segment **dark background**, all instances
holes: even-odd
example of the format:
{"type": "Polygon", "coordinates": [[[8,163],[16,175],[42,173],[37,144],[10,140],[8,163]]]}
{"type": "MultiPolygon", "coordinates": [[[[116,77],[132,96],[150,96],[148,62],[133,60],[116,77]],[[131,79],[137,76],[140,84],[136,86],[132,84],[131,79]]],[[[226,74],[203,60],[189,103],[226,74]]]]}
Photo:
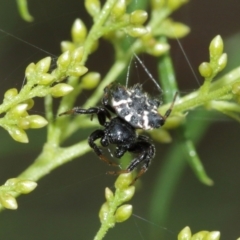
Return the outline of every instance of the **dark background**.
{"type": "MultiPolygon", "coordinates": [[[[171,149],[171,145],[159,145],[156,158],[148,173],[141,180],[141,188],[136,194],[131,202],[134,208],[134,215],[126,222],[118,225],[107,234],[106,239],[177,239],[178,232],[187,225],[195,232],[202,230],[221,230],[221,239],[235,239],[240,236],[239,223],[240,212],[239,145],[239,124],[219,114],[212,117],[194,119],[197,126],[203,122],[212,122],[211,126],[198,145],[197,150],[208,173],[215,183],[214,187],[207,187],[198,181],[190,168],[186,167],[183,175],[177,186],[172,198],[168,203],[169,210],[167,219],[161,223],[152,221],[149,212],[150,204],[155,186],[155,180],[162,166],[167,151],[171,149]],[[154,238],[149,232],[155,233],[154,238]]],[[[9,240],[40,239],[92,239],[99,227],[98,212],[104,200],[104,190],[106,186],[113,187],[114,177],[104,175],[109,168],[99,161],[93,153],[89,153],[85,158],[77,159],[61,167],[39,181],[37,189],[28,196],[22,196],[18,199],[19,209],[15,211],[6,210],[0,214],[0,238],[9,240]]],[[[63,40],[70,40],[70,26],[77,17],[84,20],[87,26],[91,26],[91,20],[84,10],[82,1],[73,0],[69,1],[65,0],[33,0],[29,1],[29,10],[36,20],[32,23],[26,23],[19,17],[15,1],[8,1],[0,0],[0,30],[7,33],[0,32],[0,92],[2,97],[7,89],[14,87],[20,89],[23,82],[25,69],[28,63],[38,60],[48,55],[46,51],[57,56],[61,53],[59,43],[63,40]],[[31,44],[40,48],[32,47],[31,44]]],[[[191,1],[172,16],[176,21],[180,21],[190,26],[191,32],[185,39],[181,39],[182,45],[195,71],[200,63],[208,60],[208,46],[212,38],[218,34],[222,36],[226,45],[225,50],[228,54],[229,59],[228,70],[239,65],[240,21],[240,2],[236,0],[221,1],[217,0],[191,1]]],[[[4,129],[0,129],[1,152],[0,163],[0,183],[3,184],[8,179],[16,176],[34,161],[36,157],[40,152],[46,137],[46,130],[40,130],[28,131],[30,144],[15,143],[4,129]]],[[[179,47],[175,41],[171,41],[173,44],[171,52],[180,88],[183,93],[188,93],[199,87],[188,66],[179,47]]],[[[103,77],[113,61],[112,48],[102,41],[103,46],[93,55],[87,65],[89,69],[101,72],[103,77]],[[110,56],[105,58],[108,51],[110,56]]],[[[42,98],[32,110],[38,114],[44,115],[42,98]]],[[[77,132],[71,141],[75,142],[87,137],[89,133],[81,131],[81,136],[77,132]]],[[[151,71],[152,59],[145,57],[145,64],[151,71]]],[[[83,98],[87,98],[88,93],[84,93],[83,98]]]]}

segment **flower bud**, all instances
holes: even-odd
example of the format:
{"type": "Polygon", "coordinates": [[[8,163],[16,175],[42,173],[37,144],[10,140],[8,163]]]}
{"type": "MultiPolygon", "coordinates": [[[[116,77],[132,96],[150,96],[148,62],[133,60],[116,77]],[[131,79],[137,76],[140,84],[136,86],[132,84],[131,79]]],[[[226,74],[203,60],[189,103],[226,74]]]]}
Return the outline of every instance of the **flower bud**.
{"type": "MultiPolygon", "coordinates": [[[[186,118],[184,114],[179,115],[181,114],[169,117],[167,121],[165,122],[164,127],[166,129],[174,129],[178,127],[183,123],[185,122],[186,118]]],[[[160,128],[159,130],[161,130],[160,128]]]]}
{"type": "Polygon", "coordinates": [[[34,101],[31,97],[30,99],[28,99],[22,102],[23,103],[27,104],[27,110],[31,109],[34,105],[34,101]]]}
{"type": "Polygon", "coordinates": [[[78,19],[77,18],[74,22],[73,26],[72,27],[71,32],[72,38],[74,43],[83,43],[85,40],[87,34],[87,30],[85,25],[82,20],[78,19]]]}
{"type": "Polygon", "coordinates": [[[113,192],[107,187],[105,189],[105,197],[107,201],[108,202],[112,201],[114,196],[113,192]]]}
{"type": "Polygon", "coordinates": [[[186,25],[182,23],[178,22],[175,22],[169,19],[166,19],[162,24],[164,36],[165,34],[167,37],[176,39],[177,38],[181,38],[185,36],[190,32],[190,28],[186,25]]]}
{"type": "Polygon", "coordinates": [[[11,100],[16,96],[18,95],[18,90],[16,88],[12,88],[8,90],[7,90],[4,95],[4,100],[11,100]]]}
{"type": "Polygon", "coordinates": [[[140,10],[137,10],[133,11],[130,15],[130,23],[136,25],[140,25],[144,24],[148,17],[148,13],[146,11],[140,10]]]}
{"type": "Polygon", "coordinates": [[[18,207],[16,200],[11,194],[5,193],[1,193],[0,196],[0,202],[5,208],[13,210],[17,209],[18,207]]]}
{"type": "Polygon", "coordinates": [[[130,173],[128,173],[120,174],[115,182],[115,187],[116,189],[120,189],[122,190],[127,189],[132,182],[133,180],[133,175],[131,171],[130,173]]]}
{"type": "Polygon", "coordinates": [[[210,64],[211,63],[205,62],[204,62],[200,64],[199,67],[199,71],[202,77],[206,78],[211,77],[211,76],[213,72],[212,68],[210,64]]]}
{"type": "Polygon", "coordinates": [[[51,57],[47,57],[45,58],[44,58],[37,62],[39,63],[36,64],[36,68],[35,66],[37,72],[45,73],[49,71],[50,66],[51,62],[51,57]]]}
{"type": "Polygon", "coordinates": [[[155,46],[151,47],[150,47],[146,49],[148,53],[154,56],[159,56],[163,54],[169,50],[170,48],[170,46],[166,43],[161,43],[159,42],[153,45],[155,46]]]}
{"type": "Polygon", "coordinates": [[[17,178],[11,178],[7,180],[4,185],[7,186],[11,187],[15,186],[15,184],[20,180],[17,178]]]}
{"type": "Polygon", "coordinates": [[[107,202],[105,202],[101,207],[100,212],[99,210],[99,215],[100,221],[102,224],[105,220],[106,221],[107,218],[109,213],[109,206],[107,202]]]}
{"type": "Polygon", "coordinates": [[[61,68],[65,69],[68,68],[69,65],[71,61],[71,56],[70,51],[67,51],[65,52],[59,56],[59,57],[57,61],[57,65],[61,68]]]}
{"type": "Polygon", "coordinates": [[[140,37],[148,33],[148,31],[146,27],[142,26],[131,26],[127,28],[127,33],[132,37],[140,37]]]}
{"type": "Polygon", "coordinates": [[[223,41],[220,35],[217,35],[211,42],[209,47],[210,55],[210,59],[217,59],[222,55],[224,46],[223,41]]]}
{"type": "Polygon", "coordinates": [[[190,228],[188,226],[183,229],[181,231],[178,235],[178,240],[191,240],[191,234],[192,236],[190,228]]]}
{"type": "Polygon", "coordinates": [[[95,40],[92,45],[90,51],[90,53],[92,53],[97,50],[97,49],[99,45],[99,41],[97,40],[95,40]]]}
{"type": "Polygon", "coordinates": [[[33,181],[27,180],[21,180],[17,182],[16,187],[17,188],[15,188],[17,192],[24,194],[27,194],[31,192],[37,187],[37,183],[33,181]]]}
{"type": "Polygon", "coordinates": [[[80,48],[76,48],[71,54],[71,59],[75,62],[73,63],[77,62],[75,63],[80,63],[80,62],[82,59],[84,51],[84,48],[82,47],[78,47],[80,48]]]}
{"type": "Polygon", "coordinates": [[[155,140],[162,143],[168,143],[172,142],[172,138],[168,131],[167,131],[164,129],[159,129],[151,131],[151,137],[155,140]]]}
{"type": "Polygon", "coordinates": [[[63,71],[65,73],[66,69],[62,69],[60,65],[59,67],[54,69],[51,73],[52,77],[53,75],[56,80],[55,81],[55,82],[59,82],[65,79],[66,79],[66,75],[64,74],[63,75],[63,71]]]}
{"type": "Polygon", "coordinates": [[[141,36],[141,39],[144,44],[149,46],[154,44],[155,42],[156,44],[156,41],[153,36],[151,30],[151,29],[148,25],[147,29],[148,31],[145,35],[141,36]]]}
{"type": "Polygon", "coordinates": [[[69,41],[62,41],[61,44],[61,50],[63,53],[67,51],[73,51],[75,48],[75,44],[69,41]]]}
{"type": "Polygon", "coordinates": [[[90,16],[95,17],[98,15],[101,9],[101,4],[99,0],[85,0],[85,7],[90,16]]]}
{"type": "Polygon", "coordinates": [[[18,124],[18,127],[25,130],[30,128],[30,122],[25,118],[20,118],[18,121],[17,126],[18,124]]]}
{"type": "Polygon", "coordinates": [[[223,70],[226,66],[227,62],[227,55],[228,54],[224,53],[219,57],[218,62],[218,70],[219,72],[223,70]]]}
{"type": "Polygon", "coordinates": [[[34,63],[30,63],[27,67],[25,71],[25,75],[28,79],[34,72],[35,74],[36,69],[36,65],[34,63]]]}
{"type": "Polygon", "coordinates": [[[116,222],[122,222],[127,220],[132,214],[132,205],[129,204],[125,204],[121,206],[116,210],[115,217],[116,222]]]}
{"type": "Polygon", "coordinates": [[[17,116],[24,116],[26,111],[28,107],[28,104],[26,103],[21,103],[15,106],[11,109],[11,113],[17,116]]]}
{"type": "Polygon", "coordinates": [[[48,85],[54,82],[55,78],[54,76],[48,73],[42,73],[39,78],[38,84],[43,85],[48,85]]]}
{"type": "Polygon", "coordinates": [[[126,202],[130,200],[131,200],[131,199],[134,195],[135,191],[135,187],[133,186],[131,186],[121,191],[120,196],[119,198],[121,202],[126,202]]]}
{"type": "Polygon", "coordinates": [[[67,71],[67,74],[70,76],[79,77],[86,73],[88,70],[85,66],[79,65],[77,65],[67,71]]]}
{"type": "Polygon", "coordinates": [[[72,91],[73,89],[74,88],[70,85],[64,83],[60,83],[58,84],[57,84],[51,88],[51,92],[50,92],[53,97],[61,97],[66,95],[72,91]]]}
{"type": "Polygon", "coordinates": [[[126,11],[126,0],[118,0],[114,6],[111,12],[111,17],[112,15],[113,19],[117,19],[124,15],[126,11]]]}
{"type": "Polygon", "coordinates": [[[23,143],[28,143],[28,138],[26,132],[22,129],[18,127],[14,126],[12,126],[8,131],[11,137],[16,141],[23,143]]]}
{"type": "Polygon", "coordinates": [[[41,128],[47,125],[48,123],[48,121],[43,117],[39,115],[30,115],[25,118],[29,121],[29,127],[34,129],[39,128],[41,128]]]}
{"type": "Polygon", "coordinates": [[[196,240],[203,239],[207,236],[208,232],[209,231],[201,231],[197,233],[192,236],[191,240],[196,240]]]}
{"type": "Polygon", "coordinates": [[[213,232],[210,232],[206,235],[208,236],[205,236],[204,240],[219,240],[220,238],[220,232],[216,231],[211,231],[213,232]]]}
{"type": "Polygon", "coordinates": [[[88,73],[83,77],[81,81],[82,83],[83,88],[88,89],[92,89],[96,87],[100,81],[101,76],[100,73],[96,72],[90,72],[88,73]]]}
{"type": "Polygon", "coordinates": [[[184,37],[190,32],[190,28],[186,25],[182,23],[175,22],[173,25],[174,37],[175,38],[180,38],[184,37]]]}

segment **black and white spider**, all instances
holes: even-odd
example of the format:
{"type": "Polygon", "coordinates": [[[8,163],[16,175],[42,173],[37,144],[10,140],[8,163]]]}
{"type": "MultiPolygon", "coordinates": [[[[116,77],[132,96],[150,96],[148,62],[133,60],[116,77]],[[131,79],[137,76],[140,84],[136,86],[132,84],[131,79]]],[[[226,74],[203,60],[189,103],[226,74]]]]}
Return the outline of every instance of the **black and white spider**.
{"type": "Polygon", "coordinates": [[[113,143],[116,147],[114,154],[116,158],[121,158],[127,151],[136,155],[127,168],[127,169],[108,173],[113,174],[118,174],[130,172],[140,165],[141,169],[132,184],[143,174],[146,172],[151,162],[155,155],[155,147],[147,136],[137,134],[136,129],[149,130],[163,126],[167,118],[170,114],[172,110],[177,94],[176,93],[170,107],[162,117],[158,112],[158,108],[161,102],[158,99],[150,97],[147,93],[143,92],[142,85],[137,84],[130,88],[127,88],[117,83],[113,83],[105,87],[101,107],[92,107],[88,109],[83,109],[79,107],[76,107],[69,111],[65,112],[59,115],[70,114],[89,114],[91,115],[96,114],[98,118],[99,124],[105,128],[96,130],[89,136],[88,141],[89,145],[94,151],[100,159],[111,165],[117,165],[110,161],[103,155],[100,147],[96,145],[95,140],[100,139],[101,146],[106,147],[113,143]],[[111,113],[117,115],[113,118],[111,117],[111,113]]]}

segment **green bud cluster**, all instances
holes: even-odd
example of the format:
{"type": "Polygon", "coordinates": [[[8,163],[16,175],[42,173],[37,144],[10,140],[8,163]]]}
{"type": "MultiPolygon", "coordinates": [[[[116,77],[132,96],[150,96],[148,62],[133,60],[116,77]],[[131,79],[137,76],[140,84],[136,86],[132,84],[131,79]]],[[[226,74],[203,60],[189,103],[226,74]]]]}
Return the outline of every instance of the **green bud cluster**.
{"type": "Polygon", "coordinates": [[[141,42],[143,51],[144,51],[154,56],[160,56],[166,52],[171,48],[168,43],[160,40],[160,37],[163,36],[170,38],[174,38],[174,39],[183,37],[187,35],[190,31],[189,27],[184,24],[179,22],[175,22],[171,19],[168,16],[174,11],[187,2],[187,0],[152,0],[151,3],[152,10],[152,14],[147,27],[146,27],[148,31],[145,35],[141,36],[141,42]],[[166,17],[159,17],[162,11],[166,17]]]}
{"type": "MultiPolygon", "coordinates": [[[[116,48],[119,48],[126,33],[134,38],[139,38],[139,50],[154,56],[159,56],[167,52],[170,47],[168,43],[159,40],[159,36],[163,36],[177,38],[183,37],[189,32],[189,28],[185,25],[181,23],[175,22],[167,18],[169,14],[187,2],[187,0],[158,0],[152,1],[153,15],[149,21],[148,27],[144,25],[148,18],[148,14],[146,11],[139,9],[129,12],[128,7],[130,1],[124,0],[118,0],[113,6],[109,16],[104,26],[99,31],[99,38],[102,34],[107,40],[111,41],[116,48]],[[163,7],[165,12],[169,12],[164,20],[163,18],[154,28],[150,22],[155,22],[159,15],[163,7]]],[[[62,42],[62,50],[71,50],[75,48],[75,42],[83,42],[84,38],[86,35],[86,28],[83,22],[79,20],[78,27],[75,28],[80,32],[82,32],[81,37],[75,38],[73,36],[73,43],[69,42],[62,42]]],[[[90,15],[92,16],[95,22],[97,18],[97,14],[101,11],[101,5],[99,0],[85,0],[85,7],[90,15]]]]}
{"type": "MultiPolygon", "coordinates": [[[[79,77],[85,74],[88,70],[86,67],[81,64],[81,62],[83,55],[84,50],[82,46],[71,51],[70,50],[65,52],[62,54],[60,56],[57,61],[57,67],[51,74],[58,80],[56,81],[61,81],[65,79],[67,77],[71,76],[75,77],[79,77]]],[[[67,92],[65,95],[69,93],[70,88],[64,88],[68,91],[67,92]]]]}
{"type": "Polygon", "coordinates": [[[201,75],[205,78],[204,82],[200,89],[198,93],[199,97],[209,97],[210,94],[213,97],[205,103],[205,107],[209,109],[214,109],[221,112],[226,115],[238,121],[239,121],[239,117],[240,109],[239,105],[240,101],[240,86],[238,78],[234,78],[234,74],[226,74],[224,81],[218,80],[212,84],[212,81],[217,74],[224,69],[227,63],[227,54],[223,52],[224,48],[223,40],[222,40],[221,36],[217,35],[211,42],[209,48],[210,57],[210,61],[201,63],[199,67],[199,71],[201,75]],[[218,96],[219,91],[223,93],[223,96],[218,96]],[[237,102],[230,102],[233,98],[237,102]],[[210,101],[214,99],[216,101],[210,101]]]}
{"type": "MultiPolygon", "coordinates": [[[[29,115],[27,111],[33,107],[34,103],[33,99],[28,99],[19,104],[16,105],[8,110],[4,117],[1,120],[1,126],[6,129],[12,138],[16,141],[23,143],[28,143],[28,137],[25,131],[27,129],[33,128],[31,129],[41,128],[47,125],[47,120],[43,117],[39,115],[29,115]]],[[[10,89],[5,93],[4,97],[5,95],[4,101],[6,102],[11,100],[11,97],[17,97],[17,90],[15,89],[10,89]]]]}
{"type": "Polygon", "coordinates": [[[50,68],[51,62],[51,58],[47,57],[41,60],[37,64],[32,63],[27,66],[25,73],[28,82],[34,83],[42,86],[41,90],[35,95],[41,97],[51,94],[54,97],[61,97],[66,95],[73,90],[72,86],[63,83],[59,84],[53,85],[55,83],[63,80],[69,76],[80,76],[86,73],[87,69],[79,63],[81,60],[83,53],[83,49],[77,49],[71,52],[66,52],[61,55],[58,59],[57,64],[57,68],[50,73],[48,73],[50,68]]]}
{"type": "Polygon", "coordinates": [[[48,72],[50,68],[51,64],[51,58],[49,57],[45,57],[47,58],[42,59],[38,62],[36,64],[32,63],[28,65],[25,71],[25,75],[27,80],[28,81],[35,84],[44,85],[48,85],[54,82],[55,78],[49,73],[48,72]]]}
{"type": "MultiPolygon", "coordinates": [[[[148,29],[143,25],[146,21],[148,18],[148,14],[146,11],[138,9],[130,13],[127,12],[127,6],[129,2],[125,0],[119,0],[121,1],[117,1],[113,8],[111,12],[111,15],[109,21],[109,26],[113,25],[114,26],[119,26],[118,30],[122,31],[123,30],[130,36],[135,38],[140,37],[148,33],[148,29]]],[[[116,31],[114,37],[116,39],[123,36],[119,31],[116,31]]],[[[107,36],[106,33],[105,36],[107,36]]]]}
{"type": "Polygon", "coordinates": [[[108,188],[105,189],[105,195],[106,201],[102,206],[100,210],[99,215],[100,220],[103,225],[106,224],[109,226],[113,227],[117,222],[121,222],[125,221],[131,216],[132,212],[132,205],[124,203],[130,200],[131,200],[135,192],[135,187],[129,185],[132,183],[133,179],[132,173],[128,173],[124,174],[120,174],[115,183],[115,186],[116,190],[115,194],[108,188]]]}
{"type": "Polygon", "coordinates": [[[178,240],[210,240],[219,240],[220,238],[220,232],[216,231],[208,232],[210,231],[201,231],[193,235],[192,235],[191,231],[189,227],[185,227],[178,235],[178,240]]]}
{"type": "MultiPolygon", "coordinates": [[[[57,68],[50,72],[51,58],[49,57],[42,59],[36,63],[30,63],[25,70],[26,83],[19,93],[16,88],[14,88],[7,90],[4,95],[3,106],[0,106],[0,113],[6,112],[5,116],[0,119],[0,126],[6,129],[12,138],[18,142],[27,143],[28,141],[28,137],[25,131],[30,128],[34,129],[45,127],[48,123],[46,119],[39,115],[29,115],[28,112],[34,105],[33,97],[44,97],[49,94],[54,97],[63,97],[69,93],[74,89],[71,85],[64,83],[58,83],[70,76],[79,77],[86,73],[88,69],[80,63],[83,55],[83,46],[70,51],[65,52],[57,59],[57,68]]],[[[94,86],[99,82],[100,74],[92,73],[84,83],[86,88],[90,88],[94,86]]]]}
{"type": "MultiPolygon", "coordinates": [[[[146,22],[148,16],[147,12],[142,10],[136,10],[131,13],[130,14],[126,13],[126,1],[118,1],[115,7],[112,12],[113,19],[120,24],[124,25],[124,20],[126,25],[125,29],[126,33],[133,37],[137,37],[140,39],[141,47],[141,51],[144,51],[154,56],[159,56],[163,54],[168,51],[170,47],[168,43],[159,40],[159,36],[164,36],[172,38],[176,38],[184,37],[190,30],[186,25],[181,23],[175,22],[168,18],[163,19],[159,23],[157,28],[150,22],[154,22],[158,17],[162,9],[156,6],[160,6],[170,13],[175,10],[183,4],[187,2],[186,0],[178,1],[180,0],[166,0],[162,1],[158,0],[156,1],[152,1],[152,5],[154,10],[152,15],[147,26],[142,25],[146,22]]],[[[110,35],[109,38],[113,41],[124,36],[116,32],[114,36],[110,35]]]]}
{"type": "Polygon", "coordinates": [[[31,192],[37,187],[37,183],[33,181],[15,178],[11,178],[6,181],[4,185],[0,186],[0,204],[4,207],[8,209],[14,210],[18,208],[18,205],[16,200],[14,196],[15,196],[18,194],[27,194],[31,192]]]}
{"type": "Polygon", "coordinates": [[[217,35],[211,42],[209,48],[210,57],[210,61],[201,63],[199,67],[199,71],[202,77],[209,79],[213,79],[218,73],[224,69],[227,63],[227,54],[222,52],[224,47],[223,41],[220,35],[217,35]]]}

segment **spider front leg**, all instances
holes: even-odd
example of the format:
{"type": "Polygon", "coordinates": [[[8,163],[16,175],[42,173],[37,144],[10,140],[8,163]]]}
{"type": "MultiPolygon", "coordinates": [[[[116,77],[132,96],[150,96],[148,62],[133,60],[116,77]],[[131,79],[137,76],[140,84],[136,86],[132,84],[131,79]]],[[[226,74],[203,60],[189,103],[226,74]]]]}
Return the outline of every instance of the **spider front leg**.
{"type": "Polygon", "coordinates": [[[161,117],[163,118],[162,120],[163,122],[162,124],[163,126],[166,120],[169,116],[171,113],[177,97],[178,93],[177,91],[174,96],[173,100],[169,108],[165,113],[164,116],[161,117]]]}
{"type": "MultiPolygon", "coordinates": [[[[67,114],[91,114],[93,117],[93,114],[97,114],[99,123],[103,126],[105,126],[106,120],[106,118],[111,119],[111,116],[109,112],[103,107],[94,107],[87,109],[83,109],[79,107],[74,107],[74,108],[68,111],[64,112],[58,115],[61,116],[67,114]]],[[[92,121],[92,116],[91,119],[92,121]]]]}
{"type": "MultiPolygon", "coordinates": [[[[105,135],[105,132],[102,130],[97,130],[95,131],[89,136],[88,141],[89,145],[94,151],[99,158],[103,161],[109,165],[114,166],[118,166],[118,164],[112,162],[107,159],[102,153],[102,152],[101,148],[98,147],[95,143],[95,142],[97,139],[101,139],[101,142],[105,135]]],[[[104,146],[108,146],[108,143],[105,142],[104,146]]]]}
{"type": "Polygon", "coordinates": [[[116,171],[108,172],[108,174],[118,175],[124,173],[128,173],[132,171],[140,165],[142,165],[140,170],[139,172],[130,185],[133,185],[138,178],[140,177],[147,171],[152,159],[154,158],[156,150],[154,145],[150,143],[147,137],[143,136],[140,135],[137,140],[138,141],[134,143],[129,147],[128,151],[131,153],[138,154],[138,156],[134,159],[132,160],[130,164],[127,168],[126,170],[116,171]]]}

